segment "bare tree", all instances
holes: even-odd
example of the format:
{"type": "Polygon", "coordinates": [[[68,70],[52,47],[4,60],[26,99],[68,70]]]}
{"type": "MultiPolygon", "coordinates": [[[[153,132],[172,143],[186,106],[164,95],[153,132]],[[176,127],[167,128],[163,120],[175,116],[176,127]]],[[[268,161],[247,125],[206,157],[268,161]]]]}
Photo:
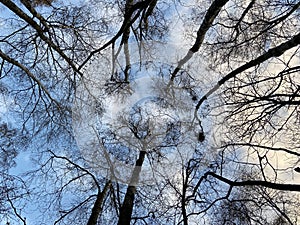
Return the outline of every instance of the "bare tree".
{"type": "Polygon", "coordinates": [[[0,209],[8,223],[29,223],[23,211],[30,202],[25,198],[30,195],[43,217],[34,218],[42,224],[180,224],[297,224],[299,201],[299,113],[300,95],[299,66],[300,23],[299,18],[300,1],[264,1],[252,0],[238,1],[216,0],[210,2],[197,0],[184,2],[180,1],[134,0],[118,1],[94,0],[82,3],[55,1],[0,0],[3,13],[0,18],[2,29],[0,33],[0,86],[4,97],[12,99],[14,106],[5,112],[15,119],[13,126],[1,120],[0,131],[1,159],[0,209]],[[20,150],[15,145],[30,149],[34,164],[33,171],[29,171],[20,178],[9,173],[20,150]],[[170,45],[165,49],[161,43],[174,39],[183,41],[175,45],[179,48],[188,46],[183,54],[176,55],[170,45]],[[76,134],[77,113],[85,118],[77,124],[84,132],[76,134]],[[162,172],[168,161],[177,165],[167,173],[162,172]],[[151,183],[145,181],[147,177],[144,170],[152,172],[151,183]],[[86,134],[87,130],[95,135],[92,139],[86,134]],[[117,168],[115,161],[126,166],[117,168]],[[108,112],[113,115],[111,120],[107,119],[108,112]],[[175,62],[169,62],[169,58],[176,58],[175,62]],[[129,108],[121,108],[128,103],[129,108]],[[267,215],[275,215],[271,220],[267,215]],[[79,138],[86,141],[80,144],[79,138]],[[142,94],[148,92],[151,97],[142,94]]]}

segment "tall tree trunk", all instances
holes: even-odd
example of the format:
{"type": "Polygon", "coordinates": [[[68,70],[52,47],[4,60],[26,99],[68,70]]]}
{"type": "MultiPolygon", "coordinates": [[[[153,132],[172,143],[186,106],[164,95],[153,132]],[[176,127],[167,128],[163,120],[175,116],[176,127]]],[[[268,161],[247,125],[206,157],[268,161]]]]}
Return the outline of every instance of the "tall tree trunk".
{"type": "Polygon", "coordinates": [[[92,209],[92,212],[89,218],[87,225],[96,225],[97,223],[97,221],[102,210],[104,198],[111,184],[111,181],[107,181],[102,191],[98,190],[97,198],[92,209]]]}
{"type": "Polygon", "coordinates": [[[136,162],[135,167],[132,174],[129,186],[128,187],[125,196],[120,212],[119,218],[118,225],[130,225],[131,218],[133,210],[135,194],[136,192],[136,186],[139,180],[139,176],[141,171],[142,164],[143,164],[146,153],[146,151],[140,151],[139,157],[136,162]]]}

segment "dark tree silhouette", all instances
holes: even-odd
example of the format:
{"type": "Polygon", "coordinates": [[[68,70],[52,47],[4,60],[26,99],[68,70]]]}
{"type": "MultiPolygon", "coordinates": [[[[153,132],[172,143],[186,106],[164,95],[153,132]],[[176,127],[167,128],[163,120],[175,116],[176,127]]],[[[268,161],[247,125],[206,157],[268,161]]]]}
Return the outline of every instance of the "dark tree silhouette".
{"type": "Polygon", "coordinates": [[[299,161],[300,87],[299,72],[300,20],[299,1],[267,1],[249,0],[237,1],[217,0],[209,1],[107,0],[75,1],[45,0],[0,0],[0,91],[0,174],[0,206],[1,220],[10,224],[50,224],[122,224],[296,224],[299,219],[299,161]],[[21,174],[15,174],[13,167],[22,168],[21,153],[31,157],[32,168],[21,174]],[[130,105],[129,111],[124,105],[130,105]]]}

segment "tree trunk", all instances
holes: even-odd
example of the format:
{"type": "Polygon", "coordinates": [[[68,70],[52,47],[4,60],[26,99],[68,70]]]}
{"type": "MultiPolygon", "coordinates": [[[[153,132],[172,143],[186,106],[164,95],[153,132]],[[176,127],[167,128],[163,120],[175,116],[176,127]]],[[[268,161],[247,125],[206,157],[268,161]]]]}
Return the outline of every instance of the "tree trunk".
{"type": "Polygon", "coordinates": [[[140,151],[139,157],[136,162],[135,167],[132,174],[129,186],[128,187],[125,196],[122,206],[120,210],[118,225],[130,225],[131,218],[133,210],[135,193],[136,193],[136,186],[139,180],[139,176],[141,171],[141,169],[146,153],[146,151],[140,151]]]}
{"type": "Polygon", "coordinates": [[[97,223],[97,221],[102,210],[103,202],[105,196],[111,184],[111,182],[109,181],[107,181],[102,191],[100,191],[100,188],[97,195],[97,198],[94,204],[91,215],[90,216],[87,225],[96,225],[97,223]]]}

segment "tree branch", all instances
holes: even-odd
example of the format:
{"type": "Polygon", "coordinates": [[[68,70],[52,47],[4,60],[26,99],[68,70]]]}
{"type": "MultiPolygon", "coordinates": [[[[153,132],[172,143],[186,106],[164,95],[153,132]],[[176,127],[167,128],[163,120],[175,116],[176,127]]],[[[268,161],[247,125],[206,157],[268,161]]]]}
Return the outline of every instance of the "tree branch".
{"type": "Polygon", "coordinates": [[[211,176],[229,185],[234,187],[253,186],[259,186],[268,188],[276,190],[289,191],[293,191],[300,192],[300,184],[282,184],[265,181],[257,180],[236,181],[233,181],[226,178],[222,176],[216,174],[212,172],[208,172],[203,176],[205,180],[208,176],[211,176]]]}
{"type": "Polygon", "coordinates": [[[221,146],[221,148],[223,148],[229,146],[244,146],[256,148],[260,148],[269,150],[274,151],[282,151],[293,155],[298,156],[300,157],[300,153],[298,153],[288,149],[280,147],[276,148],[277,147],[265,146],[256,144],[246,143],[230,143],[224,146],[221,146]]]}
{"type": "Polygon", "coordinates": [[[100,52],[112,44],[135,22],[139,15],[138,13],[132,20],[131,17],[136,10],[141,9],[149,7],[148,6],[151,2],[151,0],[145,0],[147,1],[138,2],[131,6],[126,15],[124,15],[124,19],[122,24],[119,30],[115,36],[101,47],[91,52],[88,56],[78,68],[80,71],[89,60],[96,54],[100,52]]]}
{"type": "Polygon", "coordinates": [[[194,44],[190,50],[188,52],[184,58],[183,58],[179,61],[177,66],[173,72],[170,79],[171,81],[172,82],[182,66],[192,57],[194,53],[198,52],[203,42],[205,36],[208,30],[212,25],[213,22],[219,13],[221,9],[228,1],[229,0],[215,0],[210,6],[206,13],[202,23],[198,31],[197,32],[197,36],[194,44]]]}
{"type": "Polygon", "coordinates": [[[9,9],[35,29],[40,38],[44,41],[60,55],[71,67],[74,71],[81,75],[82,75],[80,71],[79,70],[68,56],[55,44],[46,36],[45,37],[44,31],[36,22],[25,13],[16,5],[11,1],[9,0],[0,0],[0,2],[6,6],[9,9]]]}
{"type": "Polygon", "coordinates": [[[258,65],[273,57],[278,57],[288,50],[300,44],[300,33],[296,34],[290,41],[285,42],[280,45],[269,50],[267,52],[253,60],[239,67],[228,74],[220,80],[219,80],[217,84],[206,93],[198,102],[196,106],[195,113],[197,112],[204,101],[213,93],[217,90],[226,82],[232,78],[233,78],[239,74],[250,68],[258,65]]]}
{"type": "Polygon", "coordinates": [[[0,57],[4,60],[12,64],[13,65],[18,67],[26,73],[39,87],[48,97],[51,101],[53,101],[60,109],[60,103],[56,100],[53,98],[47,89],[42,83],[42,82],[33,75],[28,68],[23,65],[17,61],[13,59],[0,50],[0,57]]]}

